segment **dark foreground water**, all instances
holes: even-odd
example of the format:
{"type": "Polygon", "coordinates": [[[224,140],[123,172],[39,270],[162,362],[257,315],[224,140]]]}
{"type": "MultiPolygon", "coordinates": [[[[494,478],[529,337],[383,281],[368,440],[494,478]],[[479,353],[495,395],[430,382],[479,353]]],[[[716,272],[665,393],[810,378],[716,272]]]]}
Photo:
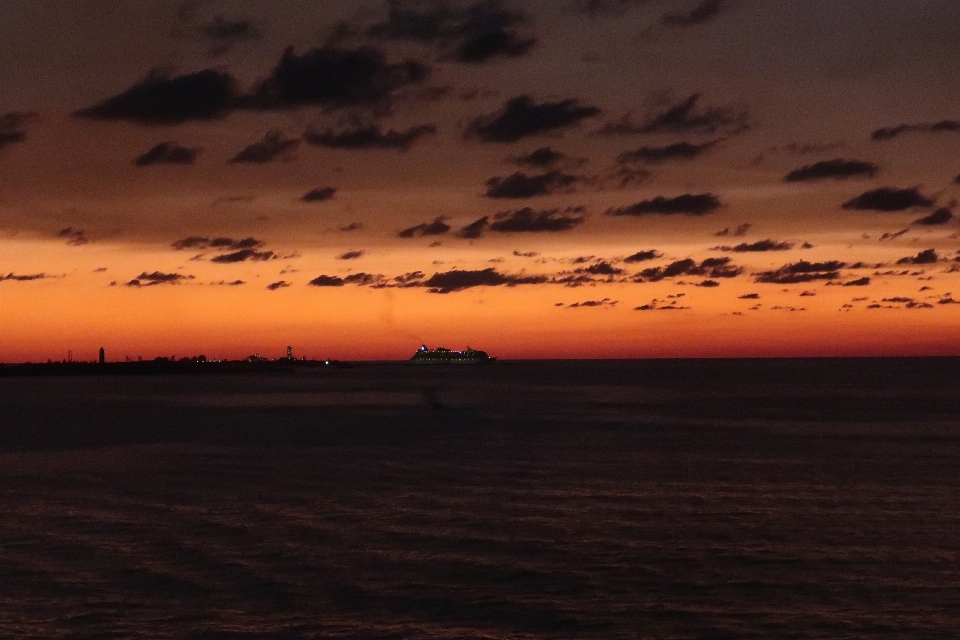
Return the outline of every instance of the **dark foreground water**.
{"type": "Polygon", "coordinates": [[[500,363],[490,367],[441,368],[392,365],[262,375],[0,378],[0,638],[955,638],[960,626],[960,363],[950,360],[846,361],[500,363]]]}

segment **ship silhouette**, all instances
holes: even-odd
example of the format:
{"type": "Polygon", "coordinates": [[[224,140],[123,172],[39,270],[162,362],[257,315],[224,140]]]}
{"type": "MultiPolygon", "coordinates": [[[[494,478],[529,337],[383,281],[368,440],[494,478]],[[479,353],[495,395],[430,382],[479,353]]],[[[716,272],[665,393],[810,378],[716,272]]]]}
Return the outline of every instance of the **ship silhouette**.
{"type": "Polygon", "coordinates": [[[469,347],[462,351],[456,351],[441,347],[430,349],[424,344],[410,359],[411,362],[421,364],[484,364],[492,362],[497,358],[489,356],[486,352],[472,349],[469,347]]]}

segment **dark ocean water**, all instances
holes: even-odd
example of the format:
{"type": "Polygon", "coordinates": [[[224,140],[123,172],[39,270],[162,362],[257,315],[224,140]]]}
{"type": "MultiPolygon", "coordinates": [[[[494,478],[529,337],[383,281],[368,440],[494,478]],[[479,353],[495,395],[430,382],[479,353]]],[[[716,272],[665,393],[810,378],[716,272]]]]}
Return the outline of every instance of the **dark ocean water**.
{"type": "Polygon", "coordinates": [[[428,367],[365,365],[352,369],[250,375],[0,378],[0,638],[956,638],[960,627],[960,361],[920,360],[497,363],[489,367],[428,367]]]}

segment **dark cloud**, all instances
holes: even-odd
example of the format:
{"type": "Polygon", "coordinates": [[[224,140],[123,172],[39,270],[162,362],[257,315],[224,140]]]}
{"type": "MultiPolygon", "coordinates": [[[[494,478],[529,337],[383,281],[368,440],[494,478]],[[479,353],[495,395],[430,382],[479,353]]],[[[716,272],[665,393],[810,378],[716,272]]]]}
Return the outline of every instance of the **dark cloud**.
{"type": "Polygon", "coordinates": [[[600,109],[590,106],[579,106],[577,100],[573,99],[536,104],[530,96],[520,96],[507,101],[502,109],[494,114],[481,116],[473,121],[467,128],[465,137],[478,137],[483,140],[497,142],[514,142],[528,136],[577,125],[581,120],[600,114],[600,109]]]}
{"type": "Polygon", "coordinates": [[[880,169],[877,165],[869,162],[838,159],[817,162],[792,171],[785,176],[785,181],[790,182],[810,181],[828,178],[837,179],[842,179],[854,177],[874,177],[880,169]]]}
{"type": "Polygon", "coordinates": [[[6,146],[14,143],[23,142],[26,138],[26,125],[37,117],[36,113],[18,112],[9,112],[0,116],[0,149],[6,146]]]}
{"type": "Polygon", "coordinates": [[[574,168],[586,163],[585,159],[577,158],[573,158],[548,146],[537,148],[528,154],[516,156],[509,159],[509,161],[520,166],[524,167],[540,169],[563,168],[574,168]]]}
{"type": "Polygon", "coordinates": [[[197,31],[199,35],[209,41],[211,46],[207,53],[212,56],[217,56],[225,54],[238,44],[247,41],[256,41],[262,39],[262,30],[254,21],[242,18],[231,18],[221,15],[217,15],[207,22],[197,25],[197,31]]]}
{"type": "Polygon", "coordinates": [[[439,235],[445,234],[450,231],[451,227],[445,223],[446,218],[442,216],[429,223],[422,223],[400,231],[398,235],[402,238],[409,238],[439,235]]]}
{"type": "Polygon", "coordinates": [[[871,281],[870,277],[861,277],[861,278],[844,283],[843,287],[844,286],[868,286],[871,281]]]}
{"type": "Polygon", "coordinates": [[[766,239],[751,243],[743,243],[733,246],[719,246],[711,248],[717,250],[737,252],[756,252],[779,251],[789,250],[794,247],[794,243],[784,242],[778,242],[770,239],[766,239]]]}
{"type": "Polygon", "coordinates": [[[807,155],[817,153],[825,153],[835,151],[846,146],[843,142],[836,141],[825,143],[790,143],[778,148],[792,155],[807,155]]]}
{"type": "Polygon", "coordinates": [[[327,186],[329,187],[319,187],[310,191],[301,197],[301,200],[305,202],[320,202],[333,199],[334,195],[337,190],[336,188],[327,186]]]}
{"type": "Polygon", "coordinates": [[[634,308],[635,311],[658,311],[681,310],[688,310],[692,308],[688,306],[678,306],[678,303],[674,300],[667,302],[665,306],[661,306],[663,302],[655,298],[651,302],[634,308]]]}
{"type": "Polygon", "coordinates": [[[734,133],[746,130],[749,126],[749,112],[713,107],[698,109],[697,104],[702,94],[693,94],[683,101],[668,106],[661,111],[653,113],[642,123],[634,123],[630,113],[623,117],[619,122],[606,124],[595,133],[601,135],[625,135],[659,133],[715,133],[722,130],[734,133]]]}
{"type": "Polygon", "coordinates": [[[321,287],[337,287],[344,286],[345,282],[344,279],[336,276],[321,275],[307,283],[309,284],[307,285],[321,287]]]}
{"type": "Polygon", "coordinates": [[[172,77],[162,70],[154,70],[144,80],[121,93],[91,107],[73,112],[75,116],[104,120],[126,120],[140,124],[157,125],[177,124],[190,120],[209,120],[223,117],[238,105],[239,96],[234,79],[226,72],[209,69],[194,73],[172,77]]]}
{"type": "Polygon", "coordinates": [[[353,222],[338,228],[339,231],[344,232],[348,232],[355,231],[359,230],[363,228],[363,224],[359,222],[353,222]]]}
{"type": "Polygon", "coordinates": [[[489,216],[485,216],[464,227],[458,232],[458,235],[464,238],[471,239],[482,237],[489,226],[489,216]]]}
{"type": "Polygon", "coordinates": [[[495,215],[489,229],[496,232],[554,232],[571,230],[584,222],[586,217],[581,208],[576,208],[564,210],[554,209],[536,211],[528,207],[519,210],[502,212],[495,215]]]}
{"type": "Polygon", "coordinates": [[[935,211],[928,215],[915,220],[912,224],[930,226],[946,224],[953,220],[953,214],[948,208],[938,208],[935,211]]]}
{"type": "Polygon", "coordinates": [[[565,306],[572,309],[577,308],[615,307],[619,302],[619,301],[608,298],[604,298],[600,300],[590,300],[563,305],[563,303],[560,303],[556,306],[565,306]]]}
{"type": "Polygon", "coordinates": [[[439,293],[444,294],[480,286],[514,286],[524,284],[541,284],[549,281],[546,276],[533,276],[502,274],[497,272],[493,267],[481,270],[453,270],[446,272],[436,273],[423,283],[430,293],[439,293]]]}
{"type": "Polygon", "coordinates": [[[535,43],[536,39],[522,36],[515,29],[527,21],[525,14],[503,8],[502,3],[495,0],[482,0],[464,8],[456,8],[441,0],[397,1],[389,2],[389,13],[386,21],[375,24],[368,28],[365,35],[384,39],[409,40],[438,45],[444,56],[463,63],[482,63],[499,56],[515,57],[525,55],[535,43]]]}
{"type": "Polygon", "coordinates": [[[497,56],[510,57],[518,57],[526,54],[536,43],[536,38],[521,38],[514,32],[501,29],[494,29],[473,36],[465,40],[458,46],[454,56],[457,61],[465,63],[478,63],[485,62],[497,56]]]}
{"type": "Polygon", "coordinates": [[[484,196],[492,198],[510,198],[514,199],[534,197],[569,190],[580,179],[576,176],[554,170],[543,174],[527,175],[521,172],[517,172],[507,177],[493,177],[486,182],[488,189],[484,196]]]}
{"type": "Polygon", "coordinates": [[[597,17],[603,15],[610,15],[619,16],[631,9],[649,3],[651,0],[578,0],[575,6],[577,10],[586,13],[592,17],[597,17]]]}
{"type": "Polygon", "coordinates": [[[247,261],[266,261],[278,258],[272,251],[257,251],[254,249],[241,249],[241,250],[216,256],[211,258],[211,262],[218,263],[235,263],[247,261]]]}
{"type": "Polygon", "coordinates": [[[833,280],[840,277],[839,269],[844,267],[845,263],[838,261],[812,263],[802,260],[795,263],[788,264],[775,271],[762,272],[755,275],[757,283],[791,284],[821,280],[833,280]]]}
{"type": "Polygon", "coordinates": [[[721,284],[713,280],[707,280],[703,281],[696,285],[700,287],[711,288],[719,287],[721,284]]]}
{"type": "Polygon", "coordinates": [[[628,187],[641,184],[647,181],[653,173],[645,169],[621,164],[613,168],[592,176],[587,176],[581,177],[582,182],[589,185],[602,190],[612,187],[618,189],[624,189],[628,187]]]}
{"type": "Polygon", "coordinates": [[[923,195],[917,187],[902,189],[886,187],[882,187],[864,193],[846,202],[841,206],[845,209],[864,210],[871,210],[887,212],[900,211],[917,207],[929,207],[934,205],[934,200],[923,195]]]}
{"type": "Polygon", "coordinates": [[[420,271],[415,271],[413,272],[409,272],[399,276],[394,277],[393,280],[397,285],[402,287],[413,286],[419,286],[419,282],[425,278],[425,274],[420,271]]]}
{"type": "Polygon", "coordinates": [[[185,280],[192,280],[196,278],[191,275],[185,275],[173,273],[167,273],[156,271],[149,273],[144,271],[140,275],[124,284],[130,287],[152,286],[164,284],[177,284],[185,280]]]}
{"type": "Polygon", "coordinates": [[[760,299],[760,295],[757,293],[748,293],[750,294],[746,294],[739,296],[739,299],[760,299]]]}
{"type": "Polygon", "coordinates": [[[688,11],[679,13],[672,13],[664,15],[661,19],[661,23],[666,26],[679,28],[688,27],[701,24],[709,21],[716,17],[724,7],[724,0],[702,0],[701,2],[688,11]]]}
{"type": "Polygon", "coordinates": [[[79,246],[89,243],[89,240],[86,236],[84,231],[79,229],[74,229],[71,227],[67,227],[62,229],[57,233],[57,237],[66,239],[68,245],[79,246]]]}
{"type": "MultiPolygon", "coordinates": [[[[732,234],[733,236],[740,237],[744,236],[752,226],[750,223],[743,223],[735,228],[732,234]]],[[[729,228],[725,228],[715,233],[711,234],[716,237],[725,237],[731,235],[731,232],[729,228]]]]}
{"type": "Polygon", "coordinates": [[[332,47],[313,49],[298,57],[291,46],[285,52],[269,77],[260,82],[252,94],[243,94],[238,90],[236,81],[226,72],[213,69],[172,77],[164,70],[152,70],[147,78],[121,93],[90,107],[73,112],[75,116],[104,120],[126,120],[140,124],[169,125],[192,120],[213,120],[239,109],[264,110],[313,105],[336,108],[358,105],[377,105],[386,102],[394,91],[404,86],[425,80],[429,69],[416,61],[406,61],[395,64],[388,63],[383,53],[375,48],[367,47],[351,50],[332,47]]]}
{"type": "Polygon", "coordinates": [[[288,158],[290,153],[299,145],[300,140],[295,138],[284,138],[282,132],[273,129],[267,133],[262,141],[254,143],[246,147],[231,159],[230,163],[244,163],[263,164],[281,158],[288,158]]]}
{"type": "Polygon", "coordinates": [[[897,264],[933,264],[939,261],[939,257],[934,249],[928,249],[920,252],[915,256],[909,256],[897,260],[897,264]]]}
{"type": "Polygon", "coordinates": [[[610,276],[622,274],[624,270],[613,266],[609,262],[601,261],[584,268],[577,269],[576,273],[587,273],[593,275],[610,276]]]}
{"type": "Polygon", "coordinates": [[[270,76],[257,89],[251,103],[254,108],[265,109],[312,105],[319,105],[331,108],[382,103],[398,88],[423,81],[430,71],[420,63],[410,60],[395,64],[388,63],[383,52],[370,46],[353,50],[331,47],[316,48],[298,56],[291,47],[286,50],[270,76]]]}
{"type": "Polygon", "coordinates": [[[647,261],[662,257],[662,254],[654,250],[643,250],[624,258],[624,262],[629,264],[647,261]]]}
{"type": "Polygon", "coordinates": [[[637,276],[646,281],[659,281],[663,279],[684,276],[697,276],[713,278],[732,278],[742,274],[742,268],[732,264],[730,258],[723,257],[719,258],[709,258],[699,263],[690,258],[676,261],[664,267],[655,267],[642,270],[637,276]]]}
{"type": "Polygon", "coordinates": [[[281,280],[267,285],[266,289],[273,291],[283,288],[289,287],[290,283],[284,280],[281,280]]]}
{"type": "Polygon", "coordinates": [[[10,272],[6,275],[0,275],[0,281],[30,281],[54,277],[44,273],[32,274],[25,274],[21,275],[10,272]]]}
{"type": "Polygon", "coordinates": [[[343,277],[344,284],[352,284],[360,286],[369,286],[381,283],[385,280],[384,276],[377,274],[376,275],[363,272],[360,272],[343,277]]]}
{"type": "Polygon", "coordinates": [[[702,216],[717,210],[723,205],[720,200],[715,194],[705,193],[703,194],[686,194],[670,198],[659,196],[653,199],[641,201],[626,207],[608,209],[606,213],[613,216],[640,216],[656,214],[663,215],[685,215],[702,216]]]}
{"type": "Polygon", "coordinates": [[[895,239],[905,234],[909,231],[909,228],[906,228],[896,232],[886,232],[881,235],[879,239],[882,242],[886,240],[890,240],[895,239]]]}
{"type": "Polygon", "coordinates": [[[718,144],[723,139],[717,139],[700,144],[695,144],[687,142],[682,142],[659,147],[650,147],[646,146],[635,150],[622,153],[618,156],[617,161],[623,163],[642,162],[648,164],[657,164],[672,160],[692,160],[718,144]]]}
{"type": "Polygon", "coordinates": [[[956,300],[951,297],[945,297],[938,300],[938,304],[942,305],[955,304],[960,304],[960,301],[956,300]]]}
{"type": "Polygon", "coordinates": [[[133,163],[136,166],[141,167],[158,164],[190,165],[194,163],[199,152],[199,148],[184,147],[171,142],[163,142],[156,145],[146,152],[135,159],[133,163]]]}
{"type": "Polygon", "coordinates": [[[877,129],[871,134],[871,138],[876,141],[884,141],[892,139],[906,133],[927,133],[950,132],[960,132],[960,121],[952,120],[943,120],[933,123],[902,124],[897,126],[881,128],[877,129]]]}
{"type": "Polygon", "coordinates": [[[330,148],[349,149],[388,149],[407,150],[416,141],[422,137],[436,133],[436,126],[431,124],[426,124],[411,127],[402,131],[390,130],[384,131],[377,125],[360,126],[336,130],[329,129],[325,131],[308,130],[304,135],[304,139],[311,145],[330,148]]]}
{"type": "Polygon", "coordinates": [[[364,254],[364,250],[352,250],[341,254],[336,257],[336,259],[341,260],[348,260],[357,259],[361,258],[364,254]]]}
{"type": "Polygon", "coordinates": [[[211,238],[203,236],[188,236],[172,243],[171,245],[175,250],[192,249],[199,249],[212,248],[224,250],[230,250],[251,249],[263,245],[263,241],[250,237],[239,239],[235,239],[227,237],[217,237],[211,238]]]}
{"type": "Polygon", "coordinates": [[[960,184],[960,174],[959,174],[953,179],[954,184],[960,184]]]}
{"type": "Polygon", "coordinates": [[[530,258],[537,257],[540,255],[538,252],[534,251],[521,252],[514,249],[513,255],[517,257],[523,257],[530,258]]]}
{"type": "Polygon", "coordinates": [[[238,279],[233,281],[226,281],[222,280],[217,282],[212,282],[209,284],[216,286],[240,286],[246,284],[246,282],[238,279]]]}

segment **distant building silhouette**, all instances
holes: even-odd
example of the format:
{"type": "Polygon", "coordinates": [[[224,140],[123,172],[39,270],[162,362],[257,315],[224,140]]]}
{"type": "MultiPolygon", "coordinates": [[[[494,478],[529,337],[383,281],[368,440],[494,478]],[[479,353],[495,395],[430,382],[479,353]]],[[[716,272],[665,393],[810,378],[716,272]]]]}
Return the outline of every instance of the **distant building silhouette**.
{"type": "Polygon", "coordinates": [[[286,354],[286,360],[290,360],[294,359],[292,353],[292,345],[288,345],[287,347],[286,354]]]}
{"type": "Polygon", "coordinates": [[[99,350],[99,360],[98,360],[100,364],[104,364],[105,362],[105,351],[103,347],[102,346],[99,350]]]}

